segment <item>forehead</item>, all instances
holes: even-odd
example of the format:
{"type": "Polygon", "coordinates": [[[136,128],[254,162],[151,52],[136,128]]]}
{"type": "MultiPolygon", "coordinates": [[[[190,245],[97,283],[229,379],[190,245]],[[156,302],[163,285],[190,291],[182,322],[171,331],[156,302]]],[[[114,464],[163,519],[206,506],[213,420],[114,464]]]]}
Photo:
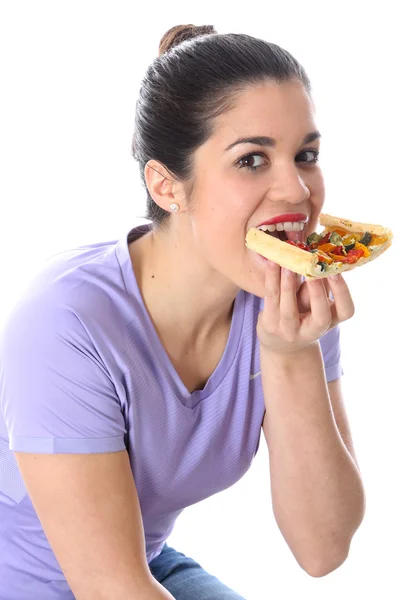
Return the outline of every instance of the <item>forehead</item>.
{"type": "Polygon", "coordinates": [[[235,96],[233,108],[216,118],[212,135],[210,141],[225,143],[231,141],[231,137],[238,137],[250,135],[259,136],[263,135],[275,138],[278,143],[284,139],[303,138],[305,134],[316,129],[314,107],[312,101],[302,83],[298,81],[288,81],[283,83],[269,82],[249,86],[235,96]]]}

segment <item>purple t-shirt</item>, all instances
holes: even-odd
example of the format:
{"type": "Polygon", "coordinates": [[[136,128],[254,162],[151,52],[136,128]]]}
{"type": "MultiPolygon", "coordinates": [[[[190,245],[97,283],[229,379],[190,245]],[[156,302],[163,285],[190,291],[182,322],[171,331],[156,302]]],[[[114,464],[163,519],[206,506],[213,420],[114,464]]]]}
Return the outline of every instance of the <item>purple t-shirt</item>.
{"type": "MultiPolygon", "coordinates": [[[[237,295],[228,342],[220,362],[203,389],[189,393],[169,360],[142,300],[129,256],[128,243],[148,230],[148,225],[135,228],[120,240],[93,244],[57,254],[34,279],[8,318],[0,340],[0,600],[73,600],[73,596],[46,537],[18,471],[13,451],[40,453],[88,453],[111,452],[127,449],[138,493],[144,527],[148,563],[158,555],[172,530],[176,519],[183,509],[233,485],[247,472],[258,449],[265,408],[260,376],[259,347],[256,334],[256,322],[263,301],[243,291],[237,295]]],[[[327,381],[341,377],[339,334],[337,327],[321,339],[327,381]]]]}

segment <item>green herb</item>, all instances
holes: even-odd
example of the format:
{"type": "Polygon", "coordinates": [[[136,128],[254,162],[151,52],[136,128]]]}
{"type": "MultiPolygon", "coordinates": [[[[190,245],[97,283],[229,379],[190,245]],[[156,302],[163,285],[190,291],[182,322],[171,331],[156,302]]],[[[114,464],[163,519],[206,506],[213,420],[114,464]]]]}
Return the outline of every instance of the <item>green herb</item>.
{"type": "Polygon", "coordinates": [[[307,245],[310,246],[311,244],[318,243],[323,237],[323,236],[315,232],[314,231],[307,239],[307,245]]]}
{"type": "Polygon", "coordinates": [[[343,242],[342,238],[338,233],[334,231],[331,235],[330,238],[330,243],[331,243],[337,246],[339,245],[343,246],[343,242]]]}

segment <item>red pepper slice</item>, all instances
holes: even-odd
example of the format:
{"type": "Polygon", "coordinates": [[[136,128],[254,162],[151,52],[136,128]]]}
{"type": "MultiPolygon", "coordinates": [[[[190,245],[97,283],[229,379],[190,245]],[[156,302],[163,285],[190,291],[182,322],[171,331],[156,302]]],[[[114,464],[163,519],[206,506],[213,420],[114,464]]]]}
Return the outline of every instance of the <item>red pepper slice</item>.
{"type": "Polygon", "coordinates": [[[302,242],[299,242],[298,244],[299,248],[300,248],[306,251],[310,251],[310,249],[308,245],[302,242]]]}
{"type": "Polygon", "coordinates": [[[353,250],[348,251],[347,256],[343,256],[335,255],[332,253],[330,254],[334,260],[337,260],[343,263],[349,264],[353,264],[357,262],[363,255],[364,257],[364,252],[361,250],[353,249],[353,250]]]}
{"type": "Polygon", "coordinates": [[[286,240],[287,243],[294,246],[306,251],[310,251],[310,247],[306,244],[302,242],[298,241],[286,240]]]}
{"type": "Polygon", "coordinates": [[[329,243],[332,232],[328,232],[318,243],[318,247],[319,246],[323,244],[329,243]]]}
{"type": "Polygon", "coordinates": [[[364,253],[362,249],[353,249],[349,251],[346,258],[351,257],[349,258],[353,261],[351,262],[357,262],[360,258],[364,256],[364,253]]]}
{"type": "Polygon", "coordinates": [[[335,248],[332,252],[333,254],[343,256],[347,256],[344,254],[344,250],[343,246],[339,245],[335,247],[335,248]]]}

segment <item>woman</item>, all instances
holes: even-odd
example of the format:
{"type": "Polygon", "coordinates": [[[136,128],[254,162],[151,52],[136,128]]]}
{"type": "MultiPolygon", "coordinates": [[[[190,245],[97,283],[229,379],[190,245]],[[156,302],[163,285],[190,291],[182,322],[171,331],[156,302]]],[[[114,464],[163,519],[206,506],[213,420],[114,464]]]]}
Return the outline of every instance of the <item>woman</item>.
{"type": "Polygon", "coordinates": [[[340,388],[339,323],[353,316],[353,302],[343,277],[306,282],[245,248],[244,239],[248,229],[266,222],[282,223],[304,240],[315,228],[324,200],[324,184],[318,163],[319,139],[307,75],[294,58],[280,47],[242,34],[217,35],[212,27],[179,26],[169,31],[161,40],[160,55],[147,70],[137,104],[133,150],[147,191],[149,225],[136,227],[120,241],[93,244],[57,256],[16,306],[3,333],[1,359],[1,397],[4,449],[1,507],[0,577],[3,600],[102,600],[175,598],[179,600],[232,599],[242,598],[197,564],[165,543],[182,509],[232,485],[246,473],[257,451],[262,429],[268,445],[274,515],[285,539],[300,566],[314,578],[335,570],[346,559],[352,537],[363,519],[364,495],[340,388]]]}

